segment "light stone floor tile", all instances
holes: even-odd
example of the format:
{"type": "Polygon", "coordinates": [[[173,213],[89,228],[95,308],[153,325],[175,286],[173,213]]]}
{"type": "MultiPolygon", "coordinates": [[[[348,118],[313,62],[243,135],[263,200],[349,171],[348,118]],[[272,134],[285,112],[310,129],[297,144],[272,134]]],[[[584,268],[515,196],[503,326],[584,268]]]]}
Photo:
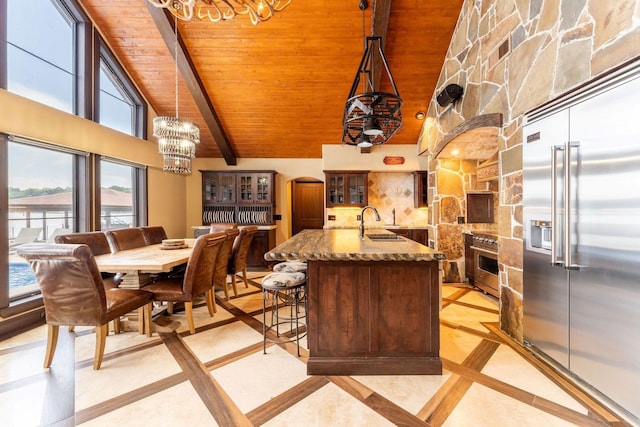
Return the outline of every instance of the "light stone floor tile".
{"type": "Polygon", "coordinates": [[[450,373],[444,371],[442,375],[416,375],[394,376],[380,376],[376,375],[368,376],[354,376],[353,378],[371,389],[414,415],[418,413],[422,408],[445,382],[450,378],[450,373]]]}
{"type": "Polygon", "coordinates": [[[112,360],[104,360],[100,370],[95,370],[90,366],[76,370],[75,386],[76,402],[76,411],[83,409],[172,375],[182,372],[178,364],[165,346],[161,345],[133,353],[124,355],[112,360]]]}
{"type": "MultiPolygon", "coordinates": [[[[119,350],[131,348],[133,346],[147,343],[151,340],[160,340],[156,333],[151,339],[144,334],[140,334],[136,331],[130,331],[117,334],[110,333],[107,337],[105,343],[105,357],[111,353],[119,350]]],[[[92,327],[76,327],[75,331],[77,335],[75,339],[75,353],[77,362],[88,360],[93,361],[95,352],[96,337],[92,327]]],[[[67,327],[61,327],[59,334],[69,333],[67,327]]],[[[110,361],[103,361],[102,366],[108,365],[110,361]]]]}
{"type": "Polygon", "coordinates": [[[476,336],[459,330],[443,326],[440,327],[440,356],[447,359],[461,364],[464,360],[475,347],[481,342],[482,338],[476,336]]]}
{"type": "Polygon", "coordinates": [[[570,396],[558,387],[549,379],[529,363],[525,361],[522,357],[506,345],[501,345],[482,370],[482,373],[519,388],[544,398],[581,413],[587,414],[587,410],[570,396]]]}
{"type": "Polygon", "coordinates": [[[474,329],[480,332],[486,333],[489,331],[480,322],[498,322],[498,315],[480,310],[474,310],[473,316],[469,316],[469,308],[455,304],[450,304],[440,312],[440,318],[447,321],[474,329]]]}
{"type": "Polygon", "coordinates": [[[80,425],[88,427],[114,426],[123,427],[134,427],[149,425],[178,426],[186,425],[184,420],[188,420],[188,426],[219,426],[189,382],[187,381],[121,408],[80,425]]]}
{"type": "Polygon", "coordinates": [[[183,338],[184,341],[203,364],[225,355],[262,341],[262,334],[258,333],[252,328],[241,322],[235,322],[212,329],[200,332],[194,335],[188,335],[183,338]]]}
{"type": "Polygon", "coordinates": [[[338,426],[361,427],[376,427],[393,426],[395,425],[360,402],[356,399],[330,382],[312,394],[264,424],[265,427],[319,427],[338,426]]]}
{"type": "Polygon", "coordinates": [[[0,425],[8,427],[29,426],[39,426],[43,407],[46,387],[45,378],[36,383],[32,383],[10,391],[0,393],[0,425]]]}
{"type": "Polygon", "coordinates": [[[45,342],[43,341],[41,346],[26,349],[22,351],[0,355],[0,384],[2,384],[21,379],[34,375],[45,373],[48,371],[43,366],[45,351],[45,342]]]}
{"type": "Polygon", "coordinates": [[[498,311],[498,300],[493,297],[489,295],[486,295],[481,292],[470,292],[458,299],[458,301],[479,306],[481,307],[493,309],[498,311]]]}
{"type": "Polygon", "coordinates": [[[258,293],[247,295],[230,300],[230,303],[241,310],[247,313],[251,313],[257,311],[262,311],[262,293],[258,291],[258,293]]]}
{"type": "Polygon", "coordinates": [[[453,412],[443,424],[443,427],[481,427],[511,427],[515,426],[522,427],[560,427],[575,426],[573,424],[542,411],[478,384],[474,383],[458,404],[453,412]],[[470,420],[474,421],[470,425],[470,420]]]}
{"type": "Polygon", "coordinates": [[[13,347],[21,345],[25,345],[36,342],[41,341],[43,342],[43,346],[45,345],[47,337],[47,325],[42,325],[29,330],[19,334],[13,337],[5,339],[0,341],[0,350],[13,348],[13,347]]]}
{"type": "Polygon", "coordinates": [[[223,388],[243,413],[247,413],[305,380],[307,378],[305,364],[279,347],[273,345],[265,355],[260,351],[235,362],[211,371],[212,376],[223,388]]]}

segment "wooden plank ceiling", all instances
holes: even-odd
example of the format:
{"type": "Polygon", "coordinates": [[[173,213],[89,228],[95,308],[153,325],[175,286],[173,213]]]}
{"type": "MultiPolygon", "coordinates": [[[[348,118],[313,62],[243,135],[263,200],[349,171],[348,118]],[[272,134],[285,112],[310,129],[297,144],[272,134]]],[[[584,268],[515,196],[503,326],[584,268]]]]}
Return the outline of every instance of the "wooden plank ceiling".
{"type": "MultiPolygon", "coordinates": [[[[179,117],[201,125],[201,143],[197,148],[197,157],[224,157],[229,165],[239,158],[321,158],[321,144],[341,144],[343,108],[363,53],[364,36],[372,35],[372,20],[378,30],[385,8],[389,9],[386,34],[373,34],[383,36],[384,51],[403,103],[403,126],[387,144],[417,144],[422,122],[414,118],[416,111],[427,111],[462,4],[462,0],[378,0],[378,5],[372,0],[364,14],[358,7],[359,0],[293,0],[289,6],[270,20],[253,26],[247,16],[238,16],[231,20],[215,23],[205,20],[177,21],[184,52],[190,59],[196,76],[187,76],[181,61],[178,91],[179,117]],[[197,78],[213,112],[203,116],[189,87],[194,85],[193,78],[197,78]]],[[[176,116],[174,42],[165,43],[157,22],[163,15],[148,7],[147,0],[81,0],[82,5],[95,23],[99,31],[158,115],[176,116]]],[[[173,21],[164,17],[171,29],[173,21]]]]}

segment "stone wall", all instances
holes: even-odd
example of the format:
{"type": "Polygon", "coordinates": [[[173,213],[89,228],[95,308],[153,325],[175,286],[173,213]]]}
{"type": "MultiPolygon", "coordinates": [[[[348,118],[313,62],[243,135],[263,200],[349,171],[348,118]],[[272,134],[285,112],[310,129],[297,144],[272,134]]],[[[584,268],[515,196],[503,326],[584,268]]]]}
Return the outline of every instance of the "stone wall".
{"type": "MultiPolygon", "coordinates": [[[[497,222],[500,245],[500,310],[501,328],[517,340],[522,341],[522,232],[522,130],[525,112],[572,89],[616,66],[640,55],[640,0],[618,0],[614,2],[599,0],[465,0],[418,143],[421,154],[428,157],[442,137],[464,121],[481,114],[502,113],[504,124],[498,136],[500,159],[500,193],[497,222]],[[449,83],[457,83],[465,89],[462,98],[447,107],[439,107],[434,97],[449,83]],[[507,54],[498,60],[497,49],[508,42],[507,54]]],[[[435,231],[438,248],[450,251],[452,256],[460,255],[456,238],[461,228],[451,221],[456,207],[450,198],[459,199],[464,178],[452,172],[451,161],[429,158],[430,190],[433,208],[430,218],[435,231]]]]}

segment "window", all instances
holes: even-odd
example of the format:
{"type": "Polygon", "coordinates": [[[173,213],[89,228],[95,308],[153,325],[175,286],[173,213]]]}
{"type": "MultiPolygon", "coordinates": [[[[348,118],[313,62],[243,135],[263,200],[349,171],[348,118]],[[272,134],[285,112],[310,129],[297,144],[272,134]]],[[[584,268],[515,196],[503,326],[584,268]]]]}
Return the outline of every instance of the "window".
{"type": "Polygon", "coordinates": [[[139,226],[146,224],[146,204],[140,201],[146,200],[146,172],[144,167],[109,159],[101,159],[99,168],[100,172],[100,229],[104,230],[139,226]]]}
{"type": "Polygon", "coordinates": [[[40,1],[36,7],[26,5],[23,0],[7,0],[7,90],[36,101],[70,113],[75,113],[74,97],[76,83],[74,49],[76,45],[74,22],[69,12],[55,0],[40,1]]]}
{"type": "Polygon", "coordinates": [[[96,111],[96,118],[99,123],[124,133],[143,138],[147,135],[143,133],[146,112],[142,98],[114,56],[100,38],[100,46],[99,71],[97,78],[99,83],[99,91],[97,95],[98,107],[96,111]]]}
{"type": "Polygon", "coordinates": [[[77,185],[79,171],[83,170],[86,156],[82,153],[54,148],[45,144],[13,138],[7,144],[8,162],[7,172],[8,208],[7,226],[8,238],[8,301],[14,301],[39,293],[35,279],[27,263],[15,253],[20,245],[35,242],[53,242],[56,235],[74,231],[77,227],[79,207],[77,201],[82,199],[79,193],[83,187],[77,185]]]}

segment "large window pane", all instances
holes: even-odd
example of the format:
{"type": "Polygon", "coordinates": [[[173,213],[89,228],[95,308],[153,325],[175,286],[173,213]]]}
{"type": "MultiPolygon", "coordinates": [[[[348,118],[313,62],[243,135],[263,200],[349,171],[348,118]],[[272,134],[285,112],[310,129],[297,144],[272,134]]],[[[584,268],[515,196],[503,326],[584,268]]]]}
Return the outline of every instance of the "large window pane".
{"type": "Polygon", "coordinates": [[[135,179],[136,175],[136,168],[131,166],[111,162],[103,160],[100,165],[101,199],[101,229],[105,230],[119,228],[134,227],[139,225],[134,205],[136,185],[135,179]]]}
{"type": "Polygon", "coordinates": [[[38,290],[35,280],[25,261],[15,253],[19,245],[32,242],[52,240],[55,235],[73,230],[74,226],[74,184],[74,154],[14,142],[10,142],[8,148],[8,172],[9,206],[8,225],[9,247],[9,282],[11,299],[30,294],[38,290]]]}
{"type": "Polygon", "coordinates": [[[35,8],[22,0],[8,0],[7,43],[7,90],[70,113],[74,113],[74,87],[75,83],[74,68],[74,30],[70,16],[54,3],[55,0],[40,0],[35,8]]]}
{"type": "Polygon", "coordinates": [[[99,108],[99,122],[104,125],[109,127],[131,135],[135,135],[134,124],[136,106],[131,100],[117,77],[101,58],[99,79],[100,83],[99,108]]]}

